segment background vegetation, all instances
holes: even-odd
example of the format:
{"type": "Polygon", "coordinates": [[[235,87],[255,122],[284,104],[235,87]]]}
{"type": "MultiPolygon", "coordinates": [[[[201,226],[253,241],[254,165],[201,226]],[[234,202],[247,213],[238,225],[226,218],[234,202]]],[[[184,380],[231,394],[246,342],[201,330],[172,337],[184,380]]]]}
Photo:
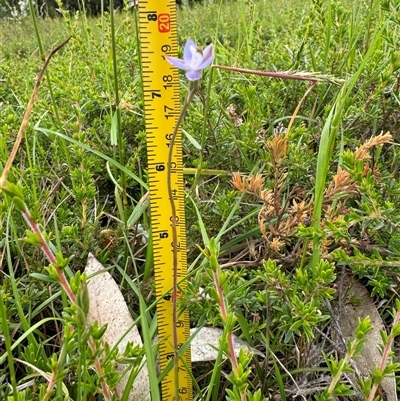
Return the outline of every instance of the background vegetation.
{"type": "MultiPolygon", "coordinates": [[[[87,14],[85,15],[97,16],[105,11],[109,11],[111,7],[120,11],[125,8],[130,9],[137,5],[137,0],[128,0],[124,2],[123,0],[115,0],[112,4],[101,0],[67,0],[63,1],[57,0],[36,0],[33,4],[36,14],[42,18],[51,17],[49,18],[59,17],[63,14],[58,11],[60,9],[73,13],[78,11],[87,14]]],[[[29,1],[25,0],[0,0],[0,18],[8,18],[17,19],[27,15],[29,8],[29,1]]],[[[177,0],[176,2],[178,6],[188,6],[200,1],[198,0],[177,0]]]]}
{"type": "MultiPolygon", "coordinates": [[[[230,364],[194,366],[196,399],[240,398],[247,392],[247,398],[290,399],[296,397],[325,400],[354,395],[366,399],[382,376],[398,369],[395,363],[351,384],[343,374],[349,369],[349,356],[359,353],[365,333],[371,329],[367,320],[360,324],[347,348],[333,334],[339,305],[357,303],[357,299],[348,297],[346,283],[358,278],[369,290],[389,333],[381,342],[397,354],[391,343],[399,328],[394,322],[400,270],[399,91],[399,4],[394,0],[372,1],[250,1],[219,2],[182,9],[178,14],[180,46],[190,37],[202,46],[212,42],[216,48],[216,64],[265,71],[288,71],[320,80],[295,111],[310,84],[304,81],[269,78],[211,68],[205,71],[200,92],[191,105],[183,126],[188,250],[191,277],[184,299],[193,327],[216,326],[227,328],[263,353],[266,358],[238,358],[245,374],[232,377],[230,364]],[[210,237],[215,237],[221,286],[232,322],[228,325],[219,310],[212,271],[198,247],[210,250],[210,237]],[[199,167],[205,169],[198,180],[195,173],[199,167]]],[[[1,288],[0,399],[45,399],[46,381],[39,372],[58,372],[58,380],[49,399],[63,399],[66,387],[72,400],[90,399],[99,393],[101,379],[91,370],[93,355],[82,357],[85,334],[69,301],[33,237],[27,237],[26,225],[15,198],[24,199],[33,219],[45,230],[52,250],[69,259],[58,266],[76,286],[76,295],[83,289],[81,276],[90,251],[106,266],[118,282],[134,318],[140,317],[138,293],[144,294],[141,306],[147,313],[140,326],[156,327],[151,251],[142,242],[141,230],[149,231],[149,210],[141,205],[147,189],[138,182],[147,180],[145,131],[138,42],[134,13],[103,14],[98,18],[65,12],[63,19],[30,19],[2,20],[0,28],[0,165],[2,170],[8,158],[45,55],[71,35],[71,41],[53,57],[41,87],[20,148],[7,180],[21,187],[9,187],[0,199],[1,288]],[[66,334],[69,323],[79,329],[66,334]],[[33,384],[15,389],[34,378],[33,384]],[[129,171],[122,171],[116,161],[129,171]]],[[[112,363],[105,363],[111,389],[117,380],[112,363]]],[[[182,100],[186,92],[186,80],[182,72],[182,100]]],[[[94,328],[89,334],[102,337],[94,328]]],[[[152,344],[149,333],[143,341],[152,344]]]]}

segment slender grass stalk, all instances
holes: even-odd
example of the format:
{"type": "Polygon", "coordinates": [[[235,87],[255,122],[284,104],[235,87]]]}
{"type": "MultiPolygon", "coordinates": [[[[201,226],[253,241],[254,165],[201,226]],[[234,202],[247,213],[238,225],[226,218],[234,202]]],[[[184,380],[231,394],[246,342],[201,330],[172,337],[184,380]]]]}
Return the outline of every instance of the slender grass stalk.
{"type": "MultiPolygon", "coordinates": [[[[40,55],[42,60],[45,61],[45,54],[41,39],[37,22],[36,12],[34,7],[33,0],[28,0],[30,12],[39,49],[40,55]]],[[[55,98],[52,87],[50,75],[47,70],[45,72],[48,86],[51,100],[55,117],[56,123],[57,123],[57,127],[60,131],[62,129],[62,125],[58,110],[57,104],[55,98]]],[[[71,166],[70,155],[65,141],[61,139],[61,144],[68,166],[71,166]]],[[[63,45],[68,42],[69,39],[63,43],[63,45]]],[[[54,54],[53,50],[50,54],[54,54]]]]}
{"type": "Polygon", "coordinates": [[[282,375],[279,368],[275,358],[272,359],[275,375],[282,401],[287,401],[286,394],[283,380],[282,375]]]}
{"type": "Polygon", "coordinates": [[[22,140],[27,124],[29,118],[33,108],[38,92],[43,76],[47,72],[47,67],[53,55],[69,42],[70,38],[69,38],[60,45],[53,50],[45,60],[36,80],[35,87],[32,93],[29,101],[18,133],[11,152],[9,157],[3,170],[0,179],[0,192],[6,181],[8,173],[12,165],[22,140]]]}
{"type": "MultiPolygon", "coordinates": [[[[113,65],[113,81],[115,101],[115,107],[116,125],[115,129],[117,134],[118,149],[119,155],[119,162],[121,165],[125,165],[125,154],[124,143],[122,134],[121,121],[121,117],[120,100],[119,93],[118,72],[118,68],[116,50],[116,33],[115,29],[114,6],[114,0],[110,0],[110,7],[111,43],[111,49],[113,65]]],[[[124,172],[120,170],[120,175],[122,191],[122,203],[125,208],[128,203],[127,201],[126,188],[126,176],[124,172]]],[[[127,222],[127,217],[125,212],[121,217],[123,221],[126,228],[127,222]]]]}
{"type": "Polygon", "coordinates": [[[149,236],[147,244],[146,253],[146,258],[145,262],[143,280],[146,281],[150,279],[152,274],[152,270],[154,266],[153,241],[152,230],[152,226],[150,226],[149,229],[149,236]]]}
{"type": "Polygon", "coordinates": [[[15,400],[17,396],[17,388],[15,372],[14,364],[13,355],[11,348],[11,340],[9,331],[7,314],[6,307],[4,301],[5,294],[3,290],[0,293],[0,303],[1,323],[2,329],[6,351],[11,384],[13,391],[13,396],[15,400]]]}
{"type": "MultiPolygon", "coordinates": [[[[202,168],[204,156],[204,151],[205,143],[207,135],[207,117],[209,112],[211,95],[212,90],[213,74],[213,69],[210,69],[206,94],[206,98],[203,113],[204,118],[202,127],[200,143],[201,149],[199,154],[198,163],[195,175],[191,189],[194,191],[199,181],[202,172],[202,168]]],[[[223,0],[221,0],[219,5],[217,23],[215,31],[214,39],[214,43],[217,43],[218,36],[222,10],[223,0]]]]}
{"type": "MultiPolygon", "coordinates": [[[[36,188],[38,187],[37,177],[35,177],[34,170],[34,163],[32,157],[35,157],[34,153],[33,156],[31,153],[30,146],[26,146],[25,148],[27,153],[27,157],[29,166],[30,177],[31,181],[31,185],[33,196],[34,201],[36,202],[38,201],[37,190],[36,188]]],[[[35,138],[33,138],[33,141],[35,141],[35,138]]]]}
{"type": "Polygon", "coordinates": [[[367,53],[354,74],[342,87],[323,127],[318,153],[313,215],[313,226],[316,232],[314,240],[313,252],[311,262],[311,268],[316,266],[320,259],[320,242],[319,233],[321,226],[321,221],[323,197],[325,185],[337,135],[339,131],[340,126],[345,107],[351,95],[353,89],[357,81],[365,67],[375,53],[382,34],[387,24],[382,24],[381,28],[376,34],[367,53]]]}
{"type": "Polygon", "coordinates": [[[148,189],[148,185],[141,179],[131,171],[112,158],[101,152],[95,149],[68,136],[56,131],[43,128],[35,125],[35,129],[46,134],[53,134],[62,138],[69,142],[79,146],[84,149],[96,155],[104,160],[108,162],[123,172],[139,184],[143,186],[144,188],[148,189]]]}
{"type": "Polygon", "coordinates": [[[328,1],[327,4],[326,26],[325,45],[323,63],[324,63],[323,68],[323,73],[327,73],[331,43],[332,29],[332,5],[330,1],[328,1]]]}
{"type": "Polygon", "coordinates": [[[205,143],[207,135],[207,116],[209,111],[210,103],[210,99],[212,84],[213,72],[212,68],[209,73],[209,77],[207,90],[207,94],[204,109],[204,116],[202,128],[201,139],[200,143],[201,149],[199,155],[198,163],[195,175],[192,186],[192,191],[195,189],[199,181],[202,171],[202,167],[204,155],[204,151],[205,143]]]}
{"type": "Polygon", "coordinates": [[[247,59],[246,61],[252,64],[253,63],[252,56],[252,47],[254,35],[254,23],[255,7],[255,3],[251,0],[250,1],[242,2],[240,4],[241,24],[240,24],[244,39],[243,39],[246,52],[247,59]],[[248,22],[246,19],[246,14],[248,13],[250,17],[248,22]]]}
{"type": "Polygon", "coordinates": [[[152,340],[151,331],[146,318],[144,317],[147,315],[146,308],[146,304],[142,296],[139,291],[139,301],[140,313],[142,317],[142,329],[144,341],[144,345],[146,356],[147,367],[149,372],[149,378],[152,400],[153,401],[161,401],[157,377],[157,371],[153,355],[152,340]]]}
{"type": "Polygon", "coordinates": [[[9,232],[10,226],[16,238],[16,227],[14,223],[11,227],[10,224],[10,214],[7,220],[6,238],[5,238],[7,261],[12,291],[13,296],[17,310],[19,319],[24,332],[27,333],[27,339],[29,343],[33,348],[35,352],[43,358],[47,357],[46,356],[44,350],[40,347],[38,342],[33,334],[30,330],[30,325],[25,315],[24,311],[22,307],[22,302],[20,298],[20,294],[17,285],[17,281],[14,275],[14,267],[11,258],[12,253],[11,248],[12,241],[10,239],[9,232]]]}
{"type": "MultiPolygon", "coordinates": [[[[59,355],[57,365],[53,371],[47,386],[46,392],[41,401],[48,401],[50,398],[53,389],[56,384],[63,367],[65,363],[67,348],[67,344],[64,343],[62,347],[61,351],[59,355]]],[[[73,327],[67,324],[64,329],[64,338],[68,338],[69,334],[73,331],[73,327]]],[[[80,359],[84,358],[86,353],[84,352],[82,347],[83,343],[79,343],[82,353],[81,351],[80,359]]],[[[78,392],[78,399],[75,401],[80,401],[81,399],[79,390],[78,392]]],[[[80,366],[79,368],[78,370],[80,370],[80,366]]]]}
{"type": "MultiPolygon", "coordinates": [[[[156,321],[156,317],[151,322],[150,310],[155,307],[156,302],[149,306],[148,307],[140,289],[131,277],[130,277],[123,271],[121,267],[117,266],[118,269],[123,277],[139,299],[139,311],[140,313],[137,322],[141,324],[142,339],[146,357],[146,363],[149,376],[150,392],[153,401],[160,401],[161,397],[160,395],[159,384],[156,365],[154,359],[153,339],[155,334],[156,328],[152,323],[156,321]]],[[[122,397],[128,397],[130,390],[129,383],[133,384],[133,380],[129,380],[127,386],[127,390],[122,397]]],[[[136,281],[139,282],[139,274],[135,261],[134,266],[136,278],[136,281]]],[[[129,247],[131,258],[134,262],[135,258],[132,249],[129,247]]],[[[128,239],[125,235],[125,241],[129,243],[128,239]]]]}

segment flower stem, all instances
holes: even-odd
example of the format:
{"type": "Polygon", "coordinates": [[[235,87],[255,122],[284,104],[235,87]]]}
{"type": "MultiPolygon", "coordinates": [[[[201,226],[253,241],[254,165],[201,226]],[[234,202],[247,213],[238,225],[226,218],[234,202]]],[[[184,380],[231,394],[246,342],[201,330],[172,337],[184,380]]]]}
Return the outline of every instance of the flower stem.
{"type": "Polygon", "coordinates": [[[211,69],[209,75],[207,93],[203,110],[203,114],[204,118],[203,122],[200,145],[201,149],[200,150],[198,162],[195,175],[191,189],[195,190],[200,178],[200,174],[204,174],[203,166],[204,150],[207,128],[207,117],[210,106],[210,97],[212,82],[213,69],[211,69]]]}
{"type": "MultiPolygon", "coordinates": [[[[216,247],[214,246],[210,246],[209,249],[211,253],[209,256],[209,260],[210,266],[213,272],[213,276],[214,284],[218,294],[218,304],[222,320],[225,325],[228,326],[227,333],[227,340],[229,352],[228,356],[232,366],[232,370],[235,377],[239,377],[239,366],[238,361],[236,357],[234,346],[233,336],[231,328],[228,325],[229,316],[228,315],[228,309],[226,304],[223,290],[220,279],[221,269],[217,258],[218,256],[218,251],[215,251],[216,247]]],[[[246,389],[239,389],[241,401],[247,401],[246,389]]]]}
{"type": "MultiPolygon", "coordinates": [[[[46,240],[38,224],[32,217],[26,205],[24,209],[21,212],[30,229],[37,235],[40,241],[40,247],[48,260],[53,265],[58,277],[59,282],[66,293],[71,303],[72,304],[76,305],[77,303],[76,297],[62,269],[57,267],[57,260],[46,240]]],[[[98,375],[101,380],[101,386],[103,395],[105,400],[110,401],[112,397],[111,391],[104,379],[104,372],[99,357],[95,355],[97,351],[93,339],[89,337],[88,342],[94,356],[95,354],[94,361],[95,367],[98,375]]],[[[50,394],[51,388],[55,384],[56,372],[53,373],[47,389],[46,394],[50,394]]]]}
{"type": "MultiPolygon", "coordinates": [[[[386,343],[384,347],[379,367],[379,371],[383,372],[392,346],[393,340],[394,342],[393,328],[392,329],[392,333],[390,334],[386,343]]],[[[372,401],[374,400],[375,394],[379,386],[379,383],[374,382],[370,393],[367,399],[367,401],[372,401]]],[[[398,310],[394,319],[392,328],[396,327],[400,320],[400,310],[398,310]]]]}
{"type": "Polygon", "coordinates": [[[243,73],[248,74],[264,76],[275,78],[289,79],[316,82],[323,80],[318,77],[298,73],[282,72],[274,72],[266,71],[252,70],[234,67],[223,66],[217,65],[213,65],[213,68],[221,69],[230,71],[243,73]]]}
{"type": "Polygon", "coordinates": [[[173,313],[173,335],[174,357],[175,400],[179,401],[179,363],[177,324],[178,316],[177,306],[178,284],[178,250],[177,246],[178,242],[178,235],[176,221],[177,213],[173,195],[171,165],[176,141],[180,126],[189,106],[200,86],[200,81],[196,81],[187,96],[184,104],[178,117],[171,139],[168,156],[167,171],[167,186],[169,199],[171,210],[172,239],[173,253],[173,287],[172,291],[173,313]]]}
{"type": "Polygon", "coordinates": [[[40,71],[36,80],[35,86],[25,112],[23,118],[21,125],[9,157],[5,165],[0,178],[0,191],[6,182],[8,173],[12,165],[22,140],[27,124],[29,118],[33,108],[40,86],[40,85],[49,63],[54,54],[67,44],[70,39],[70,37],[60,45],[53,50],[46,59],[43,66],[40,71]]]}

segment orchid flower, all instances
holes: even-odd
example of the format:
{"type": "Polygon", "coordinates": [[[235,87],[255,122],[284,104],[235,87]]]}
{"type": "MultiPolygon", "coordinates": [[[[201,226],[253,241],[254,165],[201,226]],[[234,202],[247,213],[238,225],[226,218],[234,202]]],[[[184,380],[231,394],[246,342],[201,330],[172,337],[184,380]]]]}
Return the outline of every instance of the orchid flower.
{"type": "Polygon", "coordinates": [[[167,60],[173,65],[178,68],[186,71],[186,77],[191,81],[196,81],[200,79],[202,75],[202,70],[207,67],[210,66],[213,61],[214,57],[213,45],[211,44],[209,45],[203,50],[197,47],[193,40],[189,39],[186,43],[184,49],[184,56],[183,60],[173,57],[166,57],[167,60]]]}

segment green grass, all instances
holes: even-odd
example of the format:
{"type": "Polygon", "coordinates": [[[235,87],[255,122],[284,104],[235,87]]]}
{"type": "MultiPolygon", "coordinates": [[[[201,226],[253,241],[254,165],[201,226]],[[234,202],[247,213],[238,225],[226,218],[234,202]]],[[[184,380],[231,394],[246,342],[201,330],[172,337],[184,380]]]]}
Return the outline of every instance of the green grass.
{"type": "MultiPolygon", "coordinates": [[[[201,87],[185,118],[183,143],[186,192],[186,216],[189,276],[183,304],[190,313],[191,327],[212,326],[225,328],[218,363],[193,364],[196,400],[291,398],[296,391],[319,387],[304,398],[327,400],[338,394],[349,400],[343,376],[348,357],[358,353],[370,322],[362,321],[348,350],[338,354],[330,338],[333,306],[346,295],[336,281],[344,271],[365,284],[379,303],[379,310],[391,336],[398,333],[393,325],[400,269],[400,183],[399,125],[400,11],[396,1],[305,1],[252,0],[246,1],[217,1],[178,11],[179,41],[181,48],[189,37],[201,46],[213,42],[216,49],[215,64],[261,71],[285,71],[320,79],[295,112],[310,84],[304,81],[272,78],[212,68],[205,70],[201,87]],[[224,362],[231,332],[265,354],[265,358],[230,357],[224,362]],[[279,134],[278,123],[287,129],[294,116],[290,130],[279,134]],[[377,136],[390,131],[392,138],[377,136]],[[222,314],[221,292],[226,308],[222,314]]],[[[53,57],[39,91],[18,153],[7,179],[12,183],[0,194],[0,323],[0,400],[61,399],[67,390],[73,400],[105,399],[98,394],[102,382],[93,369],[94,360],[84,346],[89,335],[100,336],[98,328],[87,331],[78,312],[59,285],[60,277],[68,277],[78,300],[85,296],[81,275],[90,251],[112,272],[143,335],[154,394],[158,394],[156,360],[152,339],[156,326],[151,247],[145,248],[138,233],[139,222],[148,231],[151,220],[147,202],[139,202],[148,193],[145,126],[138,44],[133,13],[118,13],[97,19],[65,15],[65,19],[38,19],[36,31],[32,19],[0,22],[0,172],[5,167],[42,64],[41,46],[45,55],[71,35],[69,43],[53,57]],[[21,209],[46,232],[50,252],[60,256],[54,267],[49,267],[38,234],[29,234],[21,209]],[[58,378],[52,393],[46,393],[47,383],[40,371],[58,378]],[[34,382],[21,391],[16,389],[33,378],[34,382]]],[[[111,350],[102,361],[110,387],[117,381],[111,350]]],[[[357,390],[366,400],[371,391],[372,382],[366,382],[357,390]]],[[[186,94],[186,77],[180,72],[182,102],[186,94]]]]}

